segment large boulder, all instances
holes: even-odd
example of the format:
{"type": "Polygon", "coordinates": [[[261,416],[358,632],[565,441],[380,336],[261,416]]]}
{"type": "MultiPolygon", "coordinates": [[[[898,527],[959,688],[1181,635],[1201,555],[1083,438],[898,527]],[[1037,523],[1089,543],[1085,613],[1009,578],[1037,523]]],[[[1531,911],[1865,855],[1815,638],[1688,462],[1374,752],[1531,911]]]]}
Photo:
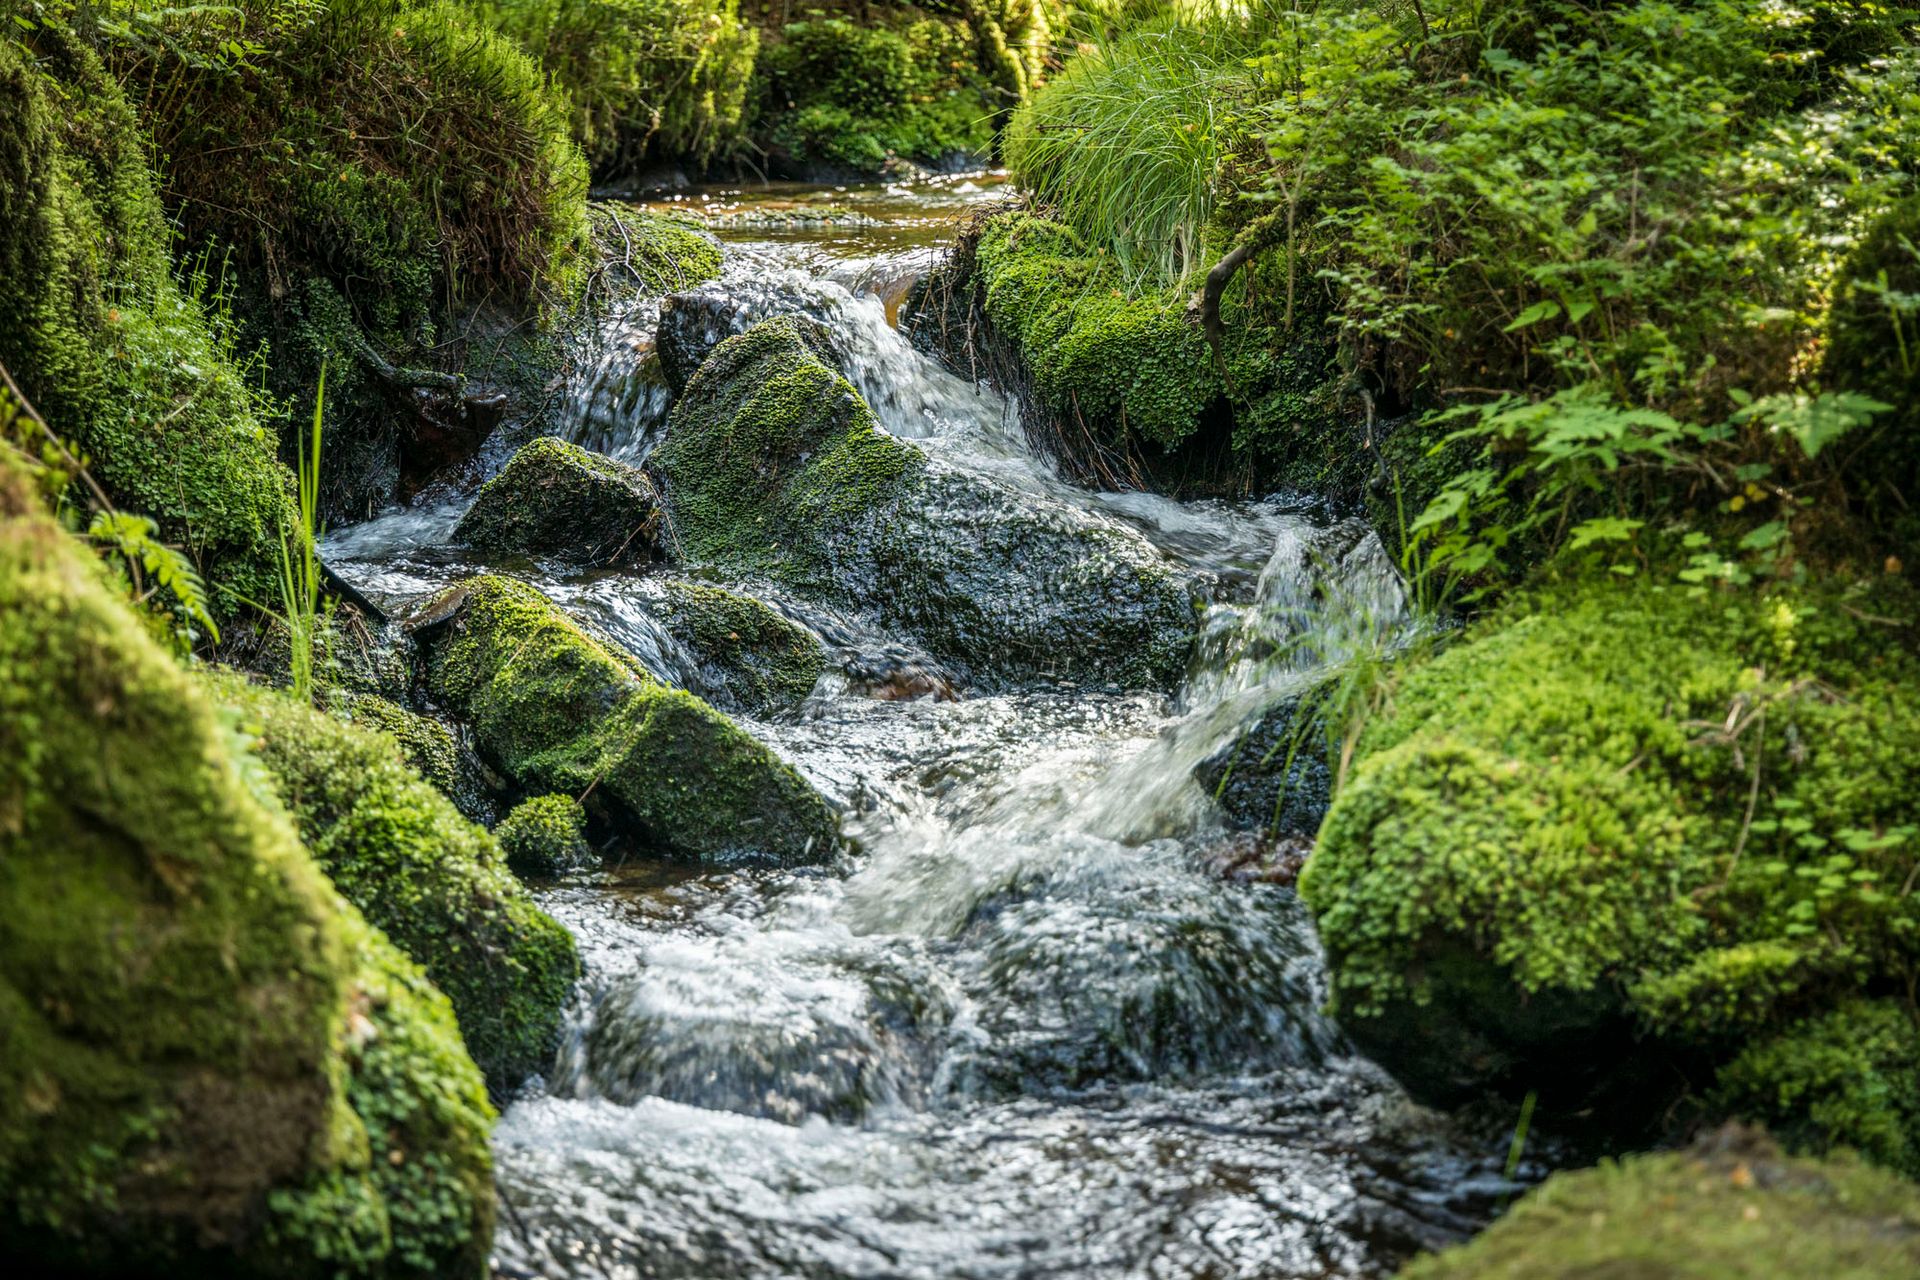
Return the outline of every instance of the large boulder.
{"type": "Polygon", "coordinates": [[[737,573],[771,578],[805,596],[867,614],[882,625],[899,628],[981,681],[1062,678],[1170,688],[1183,671],[1197,617],[1192,586],[1135,531],[1059,501],[945,464],[884,433],[852,386],[818,357],[799,321],[782,316],[724,342],[709,356],[674,407],[665,442],[652,459],[663,478],[672,527],[685,556],[737,573]]]}
{"type": "Polygon", "coordinates": [[[759,856],[787,863],[823,859],[833,848],[838,822],[824,798],[773,753],[699,698],[651,678],[631,657],[591,636],[530,585],[499,577],[481,577],[459,586],[428,615],[442,620],[422,631],[430,649],[428,679],[432,695],[470,722],[478,748],[491,764],[528,793],[564,793],[583,798],[595,815],[646,848],[712,860],[759,856]]]}
{"type": "Polygon", "coordinates": [[[1463,1246],[1416,1260],[1400,1272],[1400,1280],[1780,1280],[1820,1276],[1858,1280],[1894,1280],[1920,1274],[1920,1188],[1848,1157],[1826,1161],[1786,1158],[1760,1133],[1729,1128],[1705,1138],[1688,1151],[1637,1156],[1591,1169],[1555,1174],[1477,1238],[1463,1246]]]}
{"type": "MultiPolygon", "coordinates": [[[[1484,1088],[1535,1089],[1561,1105],[1606,1095],[1651,1121],[1687,1084],[1705,1094],[1733,1054],[1864,996],[1903,994],[1920,959],[1920,901],[1911,878],[1920,782],[1920,665],[1886,622],[1911,615],[1911,603],[1840,589],[1697,596],[1679,585],[1601,582],[1523,599],[1397,681],[1389,712],[1370,723],[1299,884],[1329,954],[1336,1005],[1349,1029],[1421,1095],[1446,1100],[1484,1088]]],[[[1884,1133],[1861,1134],[1862,1107],[1823,1106],[1796,1054],[1779,1059],[1803,1080],[1792,1089],[1782,1074],[1747,1095],[1773,1090],[1775,1118],[1804,1139],[1896,1151],[1884,1133]]],[[[1915,1091],[1914,1055],[1887,1054],[1848,1034],[1830,1046],[1852,1065],[1819,1067],[1826,1078],[1901,1077],[1915,1091]]]]}
{"type": "Polygon", "coordinates": [[[493,1114],[444,996],[327,884],[207,693],[155,644],[88,553],[36,509],[36,499],[0,450],[0,1242],[16,1274],[485,1276],[493,1209],[487,1134],[493,1114]]]}
{"type": "Polygon", "coordinates": [[[498,1096],[548,1064],[559,1037],[562,1010],[580,968],[572,936],[541,910],[511,874],[492,835],[460,815],[448,798],[411,768],[393,738],[315,711],[280,693],[231,679],[220,682],[221,697],[236,713],[308,849],[342,894],[418,964],[451,1001],[469,1051],[498,1096]]]}
{"type": "Polygon", "coordinates": [[[553,437],[542,437],[519,450],[499,474],[482,487],[474,503],[455,528],[454,537],[489,555],[557,556],[577,565],[598,567],[642,563],[659,557],[659,503],[651,481],[641,469],[553,437]]]}

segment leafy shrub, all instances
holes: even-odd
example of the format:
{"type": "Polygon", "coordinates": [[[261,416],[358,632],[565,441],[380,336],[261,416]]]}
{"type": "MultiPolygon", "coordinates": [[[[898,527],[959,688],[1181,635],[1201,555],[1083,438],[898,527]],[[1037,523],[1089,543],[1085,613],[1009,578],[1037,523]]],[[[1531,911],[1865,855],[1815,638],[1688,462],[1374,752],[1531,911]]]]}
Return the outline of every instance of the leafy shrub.
{"type": "Polygon", "coordinates": [[[746,93],[758,45],[758,33],[739,21],[737,0],[482,0],[478,9],[525,48],[567,92],[572,102],[574,136],[596,169],[618,171],[650,157],[685,158],[701,163],[737,144],[746,93]]]}

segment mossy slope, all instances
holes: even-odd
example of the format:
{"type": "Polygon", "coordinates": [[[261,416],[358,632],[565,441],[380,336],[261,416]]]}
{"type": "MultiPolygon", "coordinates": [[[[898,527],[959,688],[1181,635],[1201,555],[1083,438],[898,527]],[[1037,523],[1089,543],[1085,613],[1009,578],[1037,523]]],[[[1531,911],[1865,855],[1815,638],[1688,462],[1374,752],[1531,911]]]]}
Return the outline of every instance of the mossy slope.
{"type": "Polygon", "coordinates": [[[1817,1276],[1832,1280],[1894,1280],[1920,1273],[1920,1189],[1847,1157],[1823,1162],[1784,1158],[1763,1137],[1722,1133],[1685,1152],[1639,1156],[1587,1170],[1556,1174],[1468,1245],[1417,1260],[1400,1272],[1400,1280],[1762,1280],[1817,1276]]]}
{"type": "Polygon", "coordinates": [[[459,607],[449,623],[430,637],[429,679],[432,695],[471,723],[478,747],[494,766],[526,791],[581,796],[595,813],[646,848],[715,860],[758,855],[789,863],[823,859],[833,848],[837,823],[825,800],[787,764],[697,697],[656,682],[628,658],[591,637],[531,586],[501,577],[483,577],[458,586],[459,607]]]}
{"type": "Polygon", "coordinates": [[[64,1270],[268,1276],[482,1276],[491,1236],[490,1107],[443,998],[325,882],[254,775],[203,686],[177,669],[104,583],[97,564],[46,517],[0,452],[0,1204],[0,1255],[36,1274],[64,1270]]]}
{"type": "MultiPolygon", "coordinates": [[[[200,300],[185,293],[173,275],[169,230],[147,162],[146,139],[121,90],[90,50],[55,25],[36,29],[30,46],[0,41],[0,343],[0,359],[57,431],[91,457],[93,473],[120,506],[156,518],[165,537],[185,544],[212,583],[253,598],[269,598],[279,532],[291,524],[290,482],[229,342],[200,300]]],[[[215,607],[225,614],[236,606],[234,595],[217,594],[215,607]]]]}
{"type": "MultiPolygon", "coordinates": [[[[1866,993],[1908,993],[1920,964],[1920,900],[1913,887],[1920,724],[1909,712],[1920,686],[1920,667],[1878,621],[1901,604],[1829,591],[1695,596],[1679,586],[1598,584],[1543,592],[1514,604],[1449,651],[1406,672],[1360,743],[1359,764],[1331,807],[1300,885],[1330,954],[1337,1002],[1348,1024],[1412,1082],[1441,1097],[1489,1084],[1572,1093],[1632,1058],[1657,1068],[1663,1054],[1712,1069],[1744,1045],[1866,993]]],[[[1884,1139],[1857,1132],[1842,1108],[1797,1116],[1825,1139],[1891,1149],[1884,1139]]]]}
{"type": "Polygon", "coordinates": [[[337,888],[418,965],[451,1000],[469,1051],[495,1091],[504,1094],[547,1063],[558,1040],[561,1010],[580,968],[571,934],[538,909],[508,871],[492,835],[461,817],[450,801],[407,765],[392,739],[304,707],[279,693],[231,679],[221,682],[219,695],[233,708],[310,852],[337,888]]]}
{"type": "Polygon", "coordinates": [[[1061,503],[931,462],[922,452],[884,433],[851,384],[821,361],[801,324],[781,317],[720,343],[677,401],[653,465],[663,477],[673,534],[685,557],[741,574],[772,578],[816,599],[864,611],[917,637],[940,657],[968,665],[979,679],[1023,679],[1043,675],[1167,687],[1182,672],[1196,617],[1190,589],[1142,537],[1061,503]]]}

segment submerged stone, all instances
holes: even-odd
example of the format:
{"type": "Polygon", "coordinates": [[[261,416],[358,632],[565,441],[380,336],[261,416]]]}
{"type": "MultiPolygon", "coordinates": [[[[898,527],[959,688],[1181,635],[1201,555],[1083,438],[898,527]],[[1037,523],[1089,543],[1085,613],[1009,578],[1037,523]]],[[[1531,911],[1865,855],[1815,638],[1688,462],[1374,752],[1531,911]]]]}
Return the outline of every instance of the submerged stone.
{"type": "Polygon", "coordinates": [[[0,1201],[0,1254],[22,1274],[484,1275],[493,1217],[487,1096],[444,997],[328,884],[269,795],[210,696],[158,648],[86,551],[48,519],[0,450],[0,1201]]]}
{"type": "Polygon", "coordinates": [[[686,557],[744,574],[768,577],[818,601],[855,609],[914,636],[942,659],[965,665],[977,680],[1060,678],[1170,688],[1183,671],[1197,619],[1193,587],[1140,534],[1054,499],[947,466],[883,432],[853,387],[819,358],[799,324],[783,316],[722,343],[701,367],[674,408],[665,442],[654,456],[677,537],[686,557]]]}
{"type": "Polygon", "coordinates": [[[460,596],[442,624],[430,631],[429,683],[434,696],[470,723],[479,749],[491,764],[525,790],[583,795],[590,811],[631,840],[659,852],[717,860],[759,856],[786,863],[823,860],[834,846],[837,822],[825,799],[771,751],[700,699],[654,680],[634,660],[589,635],[530,585],[499,577],[482,577],[454,589],[460,596]]]}
{"type": "Polygon", "coordinates": [[[1555,1174],[1471,1243],[1414,1261],[1399,1273],[1402,1280],[1720,1280],[1727,1278],[1842,1276],[1852,1280],[1894,1280],[1920,1274],[1920,1187],[1847,1157],[1823,1161],[1787,1158],[1759,1132],[1729,1128],[1707,1137],[1687,1151],[1636,1156],[1590,1169],[1555,1174]]]}
{"type": "Polygon", "coordinates": [[[499,474],[482,487],[474,503],[453,532],[455,538],[486,554],[560,557],[583,566],[599,567],[646,562],[659,557],[659,502],[651,481],[642,470],[553,437],[543,437],[521,448],[499,474]]]}
{"type": "Polygon", "coordinates": [[[1330,801],[1333,782],[1325,738],[1310,706],[1305,706],[1307,725],[1298,723],[1309,696],[1295,694],[1271,705],[1233,741],[1194,767],[1194,777],[1236,825],[1277,835],[1311,835],[1317,831],[1330,801]]]}
{"type": "Polygon", "coordinates": [[[273,692],[230,679],[220,686],[223,699],[234,709],[310,851],[338,889],[420,966],[452,1002],[469,1051],[500,1095],[546,1065],[559,1038],[561,1010],[580,968],[572,936],[539,908],[506,869],[499,847],[485,830],[460,816],[449,799],[410,768],[390,737],[342,722],[273,692]]]}

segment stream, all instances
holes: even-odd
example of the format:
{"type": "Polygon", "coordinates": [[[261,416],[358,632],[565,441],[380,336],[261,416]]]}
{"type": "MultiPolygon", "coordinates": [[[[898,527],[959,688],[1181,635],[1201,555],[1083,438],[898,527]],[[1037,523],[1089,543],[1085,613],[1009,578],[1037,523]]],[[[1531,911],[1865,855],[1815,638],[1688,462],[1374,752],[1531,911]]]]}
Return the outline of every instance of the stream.
{"type": "MultiPolygon", "coordinates": [[[[827,641],[831,669],[795,717],[744,723],[843,807],[851,850],[824,868],[714,872],[637,857],[535,888],[542,906],[576,933],[587,969],[557,1061],[508,1106],[495,1133],[499,1275],[547,1277],[1144,1277],[1189,1279],[1388,1276],[1411,1252],[1463,1238],[1509,1194],[1506,1128],[1423,1110],[1348,1045],[1325,1013],[1325,967],[1310,921],[1289,887],[1222,871],[1236,839],[1190,772],[1272,701],[1354,646],[1388,643],[1411,623],[1388,561],[1367,528],[1285,495],[1243,504],[1089,492],[1066,483],[1028,449],[1009,404],[920,357],[892,327],[901,294],[996,183],[979,175],[908,186],[691,193],[667,204],[712,215],[727,249],[723,280],[702,290],[735,328],[786,311],[821,319],[885,428],[943,459],[1142,531],[1164,554],[1217,584],[1195,659],[1179,694],[1050,685],[921,699],[873,697],[871,672],[939,668],[908,641],[813,605],[752,589],[827,641]]],[[[447,541],[471,494],[444,488],[327,539],[328,562],[380,604],[403,606],[485,566],[447,541]]],[[[668,396],[645,366],[658,307],[648,303],[609,323],[569,400],[569,434],[580,443],[638,463],[662,438],[668,396]]],[[[654,617],[659,594],[644,575],[511,566],[662,677],[704,693],[698,664],[654,617]]]]}

